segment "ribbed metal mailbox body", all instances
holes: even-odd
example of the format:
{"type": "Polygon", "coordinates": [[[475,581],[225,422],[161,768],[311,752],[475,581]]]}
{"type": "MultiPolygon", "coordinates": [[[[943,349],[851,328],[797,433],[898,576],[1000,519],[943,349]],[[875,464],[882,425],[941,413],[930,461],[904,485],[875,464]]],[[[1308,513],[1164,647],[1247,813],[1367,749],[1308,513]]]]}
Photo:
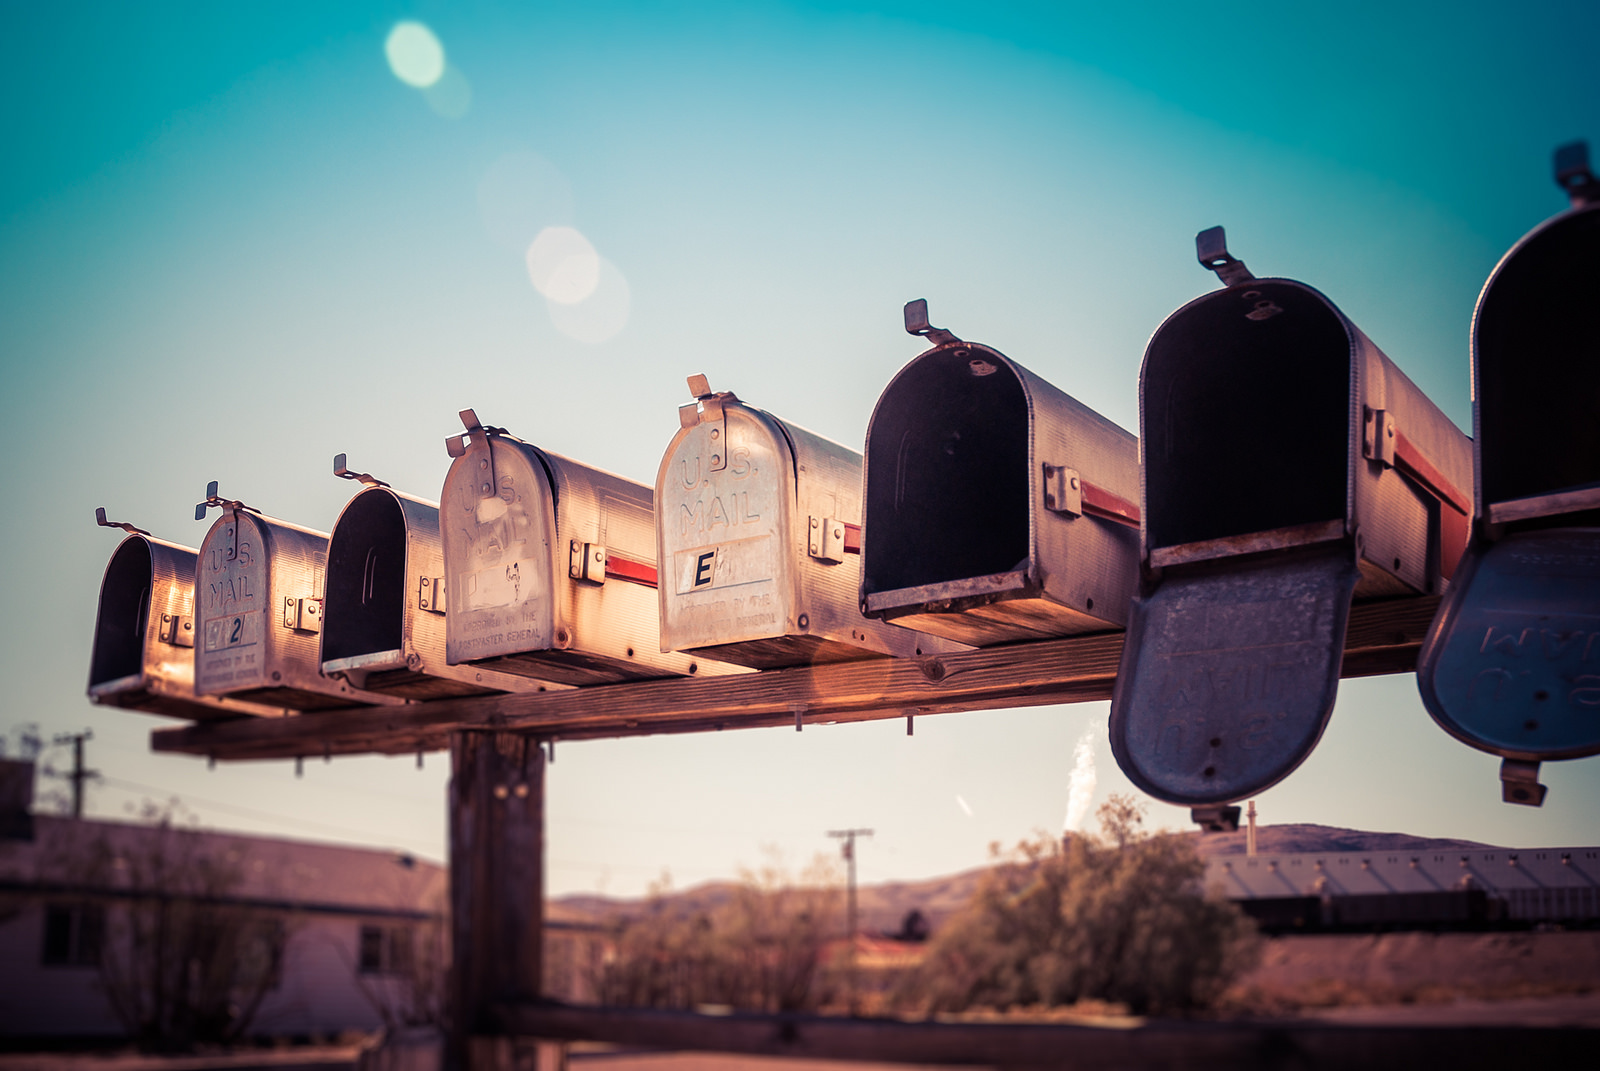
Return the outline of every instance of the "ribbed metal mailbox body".
{"type": "Polygon", "coordinates": [[[284,713],[278,709],[247,704],[216,696],[197,697],[194,688],[195,617],[193,604],[197,551],[149,536],[131,534],[119,544],[108,563],[100,590],[87,695],[98,704],[198,720],[284,713]]]}
{"type": "Polygon", "coordinates": [[[865,618],[859,610],[862,455],[739,401],[733,394],[716,394],[680,411],[681,428],[664,455],[657,479],[659,591],[662,646],[756,668],[843,661],[885,655],[905,656],[961,649],[959,645],[865,618]]]}
{"type": "Polygon", "coordinates": [[[1169,317],[1149,342],[1140,378],[1143,485],[1143,590],[1134,607],[1111,708],[1110,737],[1119,766],[1142,790],[1175,804],[1222,804],[1261,791],[1290,773],[1316,745],[1333,707],[1352,598],[1406,596],[1441,591],[1463,549],[1470,510],[1470,445],[1466,437],[1324,295],[1294,280],[1249,278],[1192,302],[1169,317]]]}
{"type": "Polygon", "coordinates": [[[199,695],[226,695],[252,702],[305,711],[400,701],[358,689],[342,680],[322,676],[319,638],[322,622],[322,582],[329,538],[323,533],[268,517],[234,504],[225,506],[200,547],[195,581],[196,603],[195,688],[199,695]]]}
{"type": "Polygon", "coordinates": [[[957,340],[937,345],[910,362],[883,391],[871,418],[866,439],[862,603],[866,615],[975,646],[1122,628],[1138,576],[1138,455],[1135,437],[990,347],[957,340]]]}
{"type": "Polygon", "coordinates": [[[451,466],[441,495],[440,520],[447,583],[446,650],[450,665],[472,664],[507,673],[576,685],[732,671],[734,667],[689,655],[661,652],[657,598],[653,496],[649,487],[542,450],[503,433],[481,428],[469,429],[466,446],[451,466]]]}
{"type": "MultiPolygon", "coordinates": [[[[1600,752],[1600,200],[1591,200],[1549,220],[1519,241],[1493,271],[1479,299],[1472,334],[1477,512],[1472,543],[1418,658],[1418,683],[1426,708],[1444,729],[1471,746],[1514,760],[1570,759],[1600,752]]],[[[1537,803],[1531,778],[1526,786],[1506,785],[1509,802],[1537,803]]]]}
{"type": "Polygon", "coordinates": [[[322,672],[328,676],[339,675],[366,690],[413,700],[422,700],[541,689],[542,682],[481,667],[448,665],[446,658],[446,583],[437,505],[383,486],[370,486],[353,497],[341,513],[330,536],[321,644],[322,672]]]}

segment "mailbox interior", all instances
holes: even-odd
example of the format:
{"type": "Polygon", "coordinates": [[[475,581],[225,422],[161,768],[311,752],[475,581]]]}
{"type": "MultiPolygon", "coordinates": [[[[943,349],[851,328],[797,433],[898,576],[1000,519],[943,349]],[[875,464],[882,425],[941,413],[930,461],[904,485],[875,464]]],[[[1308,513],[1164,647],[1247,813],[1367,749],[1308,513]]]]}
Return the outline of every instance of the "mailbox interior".
{"type": "Polygon", "coordinates": [[[865,540],[863,592],[867,594],[955,582],[1027,569],[1030,554],[1029,451],[1030,414],[1027,395],[1019,378],[1006,361],[990,359],[979,350],[963,346],[929,352],[907,367],[887,388],[874,413],[867,446],[866,514],[870,528],[865,540]]]}
{"type": "Polygon", "coordinates": [[[1474,327],[1474,364],[1481,507],[1567,492],[1567,502],[1555,501],[1524,515],[1567,514],[1562,523],[1600,524],[1600,372],[1600,298],[1594,282],[1600,278],[1600,205],[1560,216],[1524,239],[1503,261],[1482,294],[1474,327]],[[1595,493],[1570,495],[1587,489],[1595,493]]]}
{"type": "Polygon", "coordinates": [[[89,684],[91,689],[129,678],[144,678],[146,632],[149,627],[153,581],[153,563],[149,545],[141,538],[129,538],[119,545],[107,567],[102,585],[92,652],[89,684]]]}
{"type": "Polygon", "coordinates": [[[330,539],[326,586],[326,609],[321,654],[323,663],[360,659],[370,668],[397,668],[406,663],[403,651],[407,545],[405,517],[397,500],[380,489],[359,494],[346,506],[330,539]]]}
{"type": "Polygon", "coordinates": [[[1346,521],[1351,442],[1352,338],[1342,317],[1317,293],[1299,284],[1280,280],[1258,280],[1204,296],[1170,317],[1151,340],[1141,378],[1141,398],[1147,546],[1150,550],[1279,533],[1278,545],[1309,541],[1346,521]]]}

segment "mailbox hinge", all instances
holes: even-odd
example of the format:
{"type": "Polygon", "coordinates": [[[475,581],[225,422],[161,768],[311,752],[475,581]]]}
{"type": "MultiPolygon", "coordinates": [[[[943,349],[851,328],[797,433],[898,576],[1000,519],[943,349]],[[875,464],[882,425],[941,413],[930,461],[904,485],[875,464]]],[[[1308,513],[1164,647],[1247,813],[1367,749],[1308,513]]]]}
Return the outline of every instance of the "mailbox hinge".
{"type": "Polygon", "coordinates": [[[605,584],[607,552],[605,547],[601,544],[572,540],[569,547],[569,575],[572,579],[589,581],[598,584],[605,584]]]}
{"type": "Polygon", "coordinates": [[[1502,797],[1504,802],[1536,807],[1542,806],[1548,790],[1538,780],[1539,762],[1504,758],[1500,770],[1500,778],[1502,785],[1502,797]]]}
{"type": "Polygon", "coordinates": [[[191,616],[163,613],[161,619],[159,630],[159,639],[167,644],[181,647],[192,648],[194,644],[193,620],[191,616]]]}
{"type": "Polygon", "coordinates": [[[1554,180],[1568,193],[1572,207],[1581,207],[1600,199],[1600,180],[1597,180],[1590,167],[1587,142],[1580,140],[1560,146],[1554,152],[1554,180]]]}
{"type": "Polygon", "coordinates": [[[1197,259],[1202,266],[1216,273],[1225,286],[1231,286],[1256,279],[1244,263],[1230,254],[1226,246],[1225,227],[1217,226],[1200,232],[1196,236],[1197,259]]]}
{"type": "Polygon", "coordinates": [[[320,632],[322,628],[322,599],[286,596],[284,602],[283,626],[297,631],[320,632]]]}
{"type": "Polygon", "coordinates": [[[1191,821],[1200,826],[1203,832],[1234,832],[1238,830],[1241,808],[1236,805],[1227,805],[1223,804],[1191,808],[1191,821]]]}
{"type": "Polygon", "coordinates": [[[701,424],[710,424],[711,451],[709,459],[709,471],[721,471],[727,467],[729,453],[725,406],[739,401],[733,392],[712,392],[706,375],[697,374],[687,377],[688,387],[696,402],[679,408],[680,424],[685,430],[701,424]]]}
{"type": "Polygon", "coordinates": [[[446,614],[446,591],[445,578],[422,576],[419,583],[419,609],[438,614],[446,614]]]}
{"type": "MultiPolygon", "coordinates": [[[[842,562],[846,553],[850,553],[849,538],[851,526],[842,521],[832,518],[820,518],[811,516],[808,525],[808,552],[811,557],[828,564],[838,564],[842,562]]],[[[859,553],[859,542],[855,551],[859,553]]]]}

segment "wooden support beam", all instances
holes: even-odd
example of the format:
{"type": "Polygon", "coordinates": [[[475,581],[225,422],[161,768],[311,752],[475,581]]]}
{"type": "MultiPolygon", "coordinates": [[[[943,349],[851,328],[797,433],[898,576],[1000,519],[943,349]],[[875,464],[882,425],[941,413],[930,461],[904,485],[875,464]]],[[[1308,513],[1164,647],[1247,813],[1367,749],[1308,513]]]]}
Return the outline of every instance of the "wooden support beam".
{"type": "MultiPolygon", "coordinates": [[[[432,701],[403,706],[329,711],[277,719],[236,719],[153,731],[152,749],[209,756],[221,760],[277,759],[328,754],[402,753],[443,748],[451,731],[474,728],[575,739],[792,725],[798,711],[805,723],[848,722],[967,710],[1011,708],[1109,699],[1124,642],[1121,632],[1009,645],[934,657],[872,660],[767,671],[745,675],[622,683],[559,691],[432,701]]],[[[1432,620],[1439,599],[1430,597],[1361,604],[1352,609],[1342,672],[1346,677],[1413,671],[1420,643],[1432,620]]]]}
{"type": "Polygon", "coordinates": [[[515,1004],[498,1008],[497,1021],[507,1035],[532,1038],[599,1041],[667,1050],[740,1053],[774,1057],[1018,1068],[1072,1068],[1076,1071],[1176,1071],[1197,1068],[1228,1068],[1237,1071],[1309,1071],[1358,1067],[1366,1071],[1411,1071],[1419,1067],[1567,1067],[1600,1042],[1600,1031],[1593,1028],[1345,1025],[1307,1020],[1275,1022],[1227,1022],[1143,1020],[1103,1025],[907,1021],[742,1013],[720,1016],[658,1010],[515,1004]]]}
{"type": "Polygon", "coordinates": [[[446,1056],[447,1071],[470,1071],[485,1060],[472,1038],[492,1032],[491,1006],[499,1002],[537,1001],[541,993],[543,950],[544,754],[540,741],[524,735],[476,731],[451,733],[452,776],[449,792],[449,832],[452,959],[450,972],[451,1030],[446,1056]]]}

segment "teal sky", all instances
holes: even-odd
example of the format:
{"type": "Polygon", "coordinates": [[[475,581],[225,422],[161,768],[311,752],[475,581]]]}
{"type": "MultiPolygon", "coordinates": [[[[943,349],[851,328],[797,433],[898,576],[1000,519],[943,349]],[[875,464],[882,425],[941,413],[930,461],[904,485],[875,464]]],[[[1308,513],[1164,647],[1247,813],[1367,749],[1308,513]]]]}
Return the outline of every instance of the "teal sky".
{"type": "MultiPolygon", "coordinates": [[[[1594,4],[1248,5],[622,4],[66,5],[7,6],[0,177],[0,544],[11,564],[0,651],[7,687],[0,730],[38,721],[46,735],[93,726],[94,815],[174,794],[215,826],[385,845],[442,857],[444,759],[311,762],[298,782],[287,763],[219,766],[147,753],[151,717],[93,709],[82,696],[98,582],[116,534],[93,527],[94,506],[190,546],[204,536],[191,511],[208,480],[270,514],[327,531],[350,490],[328,473],[332,454],[422,497],[436,497],[461,407],[547,448],[651,483],[690,375],[858,448],[878,392],[920,346],[899,330],[901,304],[925,295],[935,322],[995,347],[1132,430],[1144,342],[1167,314],[1216,283],[1193,262],[1193,233],[1218,222],[1256,274],[1295,277],[1324,291],[1462,427],[1471,426],[1466,339],[1478,289],[1505,248],[1565,203],[1549,177],[1554,145],[1600,134],[1594,55],[1600,12],[1594,4]],[[548,299],[532,284],[524,251],[550,225],[581,231],[600,259],[594,294],[572,306],[548,299]],[[397,79],[383,45],[400,20],[423,22],[444,46],[446,76],[425,91],[397,79]]],[[[988,843],[1061,827],[1075,743],[1093,734],[1100,797],[1128,788],[1109,757],[1102,704],[926,717],[908,740],[900,723],[562,745],[550,779],[550,889],[635,893],[665,870],[683,885],[760,863],[769,844],[798,868],[843,824],[877,829],[860,854],[863,880],[928,876],[982,863],[988,843]]],[[[1451,741],[1423,713],[1411,676],[1345,682],[1329,734],[1305,767],[1258,801],[1265,822],[1309,821],[1528,845],[1600,841],[1600,760],[1547,765],[1550,799],[1541,811],[1499,804],[1494,759],[1451,741]]],[[[1153,805],[1156,821],[1183,824],[1179,810],[1153,805]]]]}

